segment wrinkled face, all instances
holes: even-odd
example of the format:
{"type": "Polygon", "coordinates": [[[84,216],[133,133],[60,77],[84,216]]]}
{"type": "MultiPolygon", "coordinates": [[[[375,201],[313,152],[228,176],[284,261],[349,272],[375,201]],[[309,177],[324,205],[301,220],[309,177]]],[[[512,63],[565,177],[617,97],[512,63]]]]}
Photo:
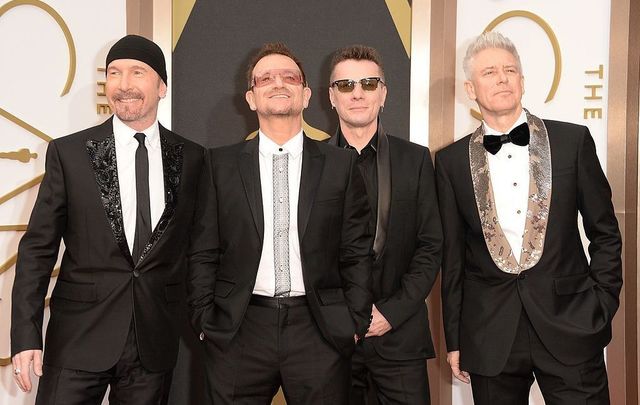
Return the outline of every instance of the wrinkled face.
{"type": "Polygon", "coordinates": [[[109,105],[116,116],[130,127],[139,130],[143,130],[149,127],[156,119],[158,106],[160,99],[165,97],[167,89],[166,85],[155,71],[146,63],[132,59],[119,59],[111,62],[107,68],[105,90],[109,105]]]}
{"type": "Polygon", "coordinates": [[[357,82],[351,92],[341,92],[336,85],[329,86],[329,97],[338,114],[341,126],[346,126],[352,128],[363,128],[376,125],[380,107],[384,105],[387,92],[386,86],[380,81],[374,90],[365,90],[359,80],[366,78],[381,78],[384,82],[379,66],[374,62],[367,60],[345,60],[336,65],[331,75],[331,83],[340,80],[351,80],[357,82]]]}
{"type": "Polygon", "coordinates": [[[465,89],[470,99],[475,100],[484,116],[496,116],[513,114],[519,111],[521,107],[521,99],[524,92],[524,79],[515,58],[509,51],[498,48],[491,48],[480,51],[472,60],[472,78],[465,82],[465,89]]]}
{"type": "Polygon", "coordinates": [[[253,70],[253,87],[246,92],[246,100],[251,109],[257,112],[259,117],[266,118],[276,116],[301,116],[303,109],[307,107],[312,91],[302,83],[302,75],[296,63],[289,57],[278,54],[272,54],[266,56],[258,61],[253,70]]]}

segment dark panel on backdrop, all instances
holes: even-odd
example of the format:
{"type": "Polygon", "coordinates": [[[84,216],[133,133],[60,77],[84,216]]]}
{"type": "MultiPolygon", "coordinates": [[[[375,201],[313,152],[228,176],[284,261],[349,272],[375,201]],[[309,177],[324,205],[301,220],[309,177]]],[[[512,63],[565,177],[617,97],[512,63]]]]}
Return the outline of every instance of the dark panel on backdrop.
{"type": "Polygon", "coordinates": [[[328,99],[329,62],[331,53],[338,47],[359,43],[377,48],[383,56],[389,93],[382,118],[386,129],[396,136],[409,139],[409,116],[410,62],[384,0],[329,0],[304,2],[292,0],[248,1],[226,0],[201,0],[196,3],[173,54],[173,99],[172,126],[175,131],[206,146],[220,146],[240,141],[258,127],[256,114],[250,111],[244,99],[246,89],[245,70],[250,58],[264,42],[284,41],[302,61],[313,94],[309,108],[304,112],[305,122],[332,135],[337,125],[336,112],[331,111],[328,99]]]}

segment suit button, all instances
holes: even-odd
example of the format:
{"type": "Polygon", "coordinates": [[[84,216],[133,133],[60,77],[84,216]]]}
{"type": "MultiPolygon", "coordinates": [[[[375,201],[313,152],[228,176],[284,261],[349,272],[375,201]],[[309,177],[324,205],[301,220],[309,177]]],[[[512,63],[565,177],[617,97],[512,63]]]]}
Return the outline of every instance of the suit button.
{"type": "Polygon", "coordinates": [[[517,280],[522,280],[526,279],[526,274],[524,273],[520,273],[517,278],[519,279],[517,280]]]}
{"type": "Polygon", "coordinates": [[[140,274],[138,270],[134,270],[133,272],[133,276],[137,278],[137,276],[138,278],[140,274]]]}

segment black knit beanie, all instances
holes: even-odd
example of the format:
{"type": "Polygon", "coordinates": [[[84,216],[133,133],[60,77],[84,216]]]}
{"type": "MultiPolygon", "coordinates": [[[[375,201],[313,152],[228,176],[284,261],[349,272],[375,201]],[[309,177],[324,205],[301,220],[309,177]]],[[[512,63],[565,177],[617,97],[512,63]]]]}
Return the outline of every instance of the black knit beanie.
{"type": "Polygon", "coordinates": [[[107,55],[105,67],[108,67],[111,62],[118,59],[133,59],[141,61],[145,63],[154,69],[166,85],[167,83],[167,75],[164,55],[160,47],[155,43],[141,36],[135,35],[127,35],[114,44],[107,55]]]}

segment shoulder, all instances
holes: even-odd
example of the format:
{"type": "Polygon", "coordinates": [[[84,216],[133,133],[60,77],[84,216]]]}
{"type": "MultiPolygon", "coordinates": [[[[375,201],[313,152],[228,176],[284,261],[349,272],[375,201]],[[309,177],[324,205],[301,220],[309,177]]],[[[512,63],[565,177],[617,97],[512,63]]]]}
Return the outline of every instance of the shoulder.
{"type": "Polygon", "coordinates": [[[455,159],[459,159],[464,156],[468,157],[469,149],[469,145],[471,134],[470,134],[446,146],[440,150],[436,152],[436,160],[439,161],[455,159]]]}
{"type": "Polygon", "coordinates": [[[307,137],[304,145],[308,152],[314,153],[314,150],[331,158],[331,159],[348,160],[352,159],[356,154],[353,150],[347,149],[321,141],[314,140],[307,137]]]}
{"type": "Polygon", "coordinates": [[[547,131],[551,148],[554,149],[562,146],[567,147],[572,147],[570,146],[579,147],[585,140],[585,138],[591,138],[589,130],[586,126],[562,121],[548,120],[543,120],[547,131]]]}
{"type": "Polygon", "coordinates": [[[191,151],[196,152],[194,153],[204,154],[205,148],[201,145],[178,134],[161,126],[160,129],[162,137],[163,135],[171,144],[182,144],[184,149],[184,150],[191,151]]]}
{"type": "Polygon", "coordinates": [[[87,141],[96,138],[103,138],[111,135],[113,131],[112,128],[111,119],[110,119],[98,125],[81,130],[55,139],[50,142],[54,146],[63,148],[78,144],[85,145],[87,141]]]}
{"type": "Polygon", "coordinates": [[[416,143],[387,134],[387,138],[389,142],[390,147],[405,153],[420,155],[423,155],[424,153],[429,151],[428,147],[423,146],[416,143]]]}

